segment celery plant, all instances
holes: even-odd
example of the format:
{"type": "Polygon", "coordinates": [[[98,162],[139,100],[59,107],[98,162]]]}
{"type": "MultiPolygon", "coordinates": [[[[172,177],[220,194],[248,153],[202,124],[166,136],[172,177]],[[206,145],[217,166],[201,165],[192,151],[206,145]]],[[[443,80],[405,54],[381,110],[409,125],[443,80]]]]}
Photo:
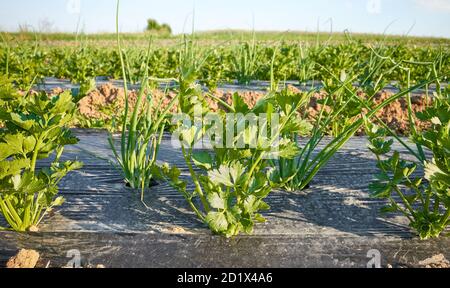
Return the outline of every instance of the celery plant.
{"type": "Polygon", "coordinates": [[[55,207],[61,205],[65,199],[57,197],[58,189],[58,184],[67,173],[83,166],[80,162],[72,161],[62,162],[60,161],[65,145],[75,144],[79,140],[73,136],[67,126],[73,117],[76,106],[70,93],[65,92],[50,99],[44,91],[36,95],[29,93],[23,96],[15,92],[11,85],[3,82],[0,91],[0,120],[5,123],[5,128],[0,130],[0,211],[10,227],[1,229],[10,229],[21,232],[30,231],[35,231],[45,215],[55,207]],[[38,160],[50,157],[54,153],[55,157],[50,166],[37,170],[36,165],[38,160]]]}
{"type": "MultiPolygon", "coordinates": [[[[383,128],[366,121],[366,128],[370,143],[369,149],[375,154],[380,172],[370,186],[372,197],[388,200],[389,204],[381,210],[385,213],[400,212],[410,221],[410,227],[423,239],[435,238],[440,236],[450,224],[450,97],[449,88],[442,90],[438,80],[436,80],[438,88],[432,106],[427,108],[424,112],[419,112],[414,115],[412,110],[409,95],[408,97],[409,117],[411,122],[412,140],[417,149],[414,149],[401,139],[383,123],[379,121],[383,128]],[[402,159],[399,151],[391,151],[395,139],[415,157],[417,161],[407,161],[402,159]],[[417,131],[414,120],[415,116],[422,121],[427,121],[433,125],[429,130],[422,132],[417,131]],[[414,177],[413,173],[421,166],[424,170],[422,177],[414,177]],[[432,152],[432,158],[428,159],[425,154],[425,148],[432,152]],[[386,139],[390,135],[394,139],[386,139]]],[[[437,79],[437,75],[436,62],[433,66],[434,75],[437,79]]]]}
{"type": "Polygon", "coordinates": [[[266,115],[268,120],[266,125],[258,126],[250,125],[241,131],[235,131],[219,141],[215,139],[212,153],[196,151],[194,147],[202,137],[209,134],[211,128],[205,121],[200,125],[189,126],[179,125],[178,130],[180,137],[181,149],[195,187],[193,191],[189,191],[187,184],[184,180],[180,179],[180,171],[175,167],[163,166],[163,174],[176,189],[185,197],[188,203],[199,219],[209,226],[212,232],[230,237],[237,235],[241,232],[252,234],[255,222],[266,222],[260,211],[270,209],[264,200],[271,191],[268,175],[265,171],[269,164],[268,157],[275,157],[291,158],[298,153],[297,145],[288,138],[282,136],[294,133],[304,133],[308,128],[307,124],[297,118],[297,111],[304,101],[303,95],[290,93],[286,90],[282,92],[272,92],[258,103],[253,109],[249,108],[237,94],[233,95],[233,105],[224,104],[231,113],[241,113],[243,118],[238,117],[231,119],[225,113],[215,114],[220,120],[223,131],[238,127],[246,116],[259,116],[266,115]],[[271,120],[275,115],[279,115],[279,125],[272,125],[271,120]],[[261,134],[266,127],[271,132],[266,135],[261,134]],[[198,172],[194,167],[200,168],[202,172],[198,172]],[[243,147],[238,145],[241,140],[243,147]],[[269,149],[275,147],[279,149],[273,150],[269,149]]]}

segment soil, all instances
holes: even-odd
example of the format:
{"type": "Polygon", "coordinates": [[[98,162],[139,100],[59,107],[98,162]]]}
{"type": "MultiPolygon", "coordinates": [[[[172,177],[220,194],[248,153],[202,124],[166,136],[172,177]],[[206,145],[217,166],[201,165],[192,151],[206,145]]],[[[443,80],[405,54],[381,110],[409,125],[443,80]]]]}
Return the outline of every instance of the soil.
{"type": "Polygon", "coordinates": [[[175,227],[169,227],[166,231],[167,233],[172,234],[191,234],[183,228],[178,226],[173,226],[175,227]]]}
{"type": "Polygon", "coordinates": [[[38,227],[33,225],[34,226],[32,226],[27,230],[30,232],[39,232],[39,228],[38,227]]]}
{"type": "MultiPolygon", "coordinates": [[[[79,102],[79,113],[89,119],[104,120],[110,120],[113,114],[118,115],[125,108],[125,98],[123,89],[117,88],[110,84],[106,84],[93,91],[79,102]]],[[[390,104],[377,114],[379,118],[400,135],[409,135],[410,129],[406,99],[403,98],[390,104]]],[[[312,96],[308,107],[305,112],[311,120],[315,118],[321,110],[323,106],[317,102],[319,99],[323,99],[326,95],[322,92],[312,96]]],[[[166,96],[162,90],[154,89],[151,92],[153,96],[153,102],[156,107],[162,98],[162,107],[166,107],[175,96],[175,92],[169,92],[166,96]]],[[[265,93],[252,91],[238,93],[249,107],[254,107],[258,100],[265,96],[265,93]]],[[[433,102],[427,98],[416,96],[412,98],[412,108],[414,112],[422,111],[433,102]]],[[[382,102],[392,96],[391,92],[383,91],[374,97],[373,102],[374,107],[382,102]]],[[[233,93],[216,90],[214,95],[231,105],[233,93]]],[[[208,97],[207,100],[212,112],[215,112],[225,107],[208,97]]],[[[129,92],[130,109],[133,109],[136,102],[138,92],[133,90],[129,92]]],[[[427,129],[430,123],[424,123],[416,120],[417,129],[427,129]]],[[[289,89],[296,92],[300,91],[296,88],[290,85],[289,89]]],[[[359,93],[359,97],[364,97],[364,93],[359,93]]],[[[171,112],[175,112],[178,107],[174,107],[171,112]]],[[[330,111],[331,109],[326,107],[324,111],[330,111]]],[[[359,135],[363,134],[363,131],[359,131],[359,135]]]]}
{"type": "Polygon", "coordinates": [[[34,250],[31,250],[21,249],[18,254],[10,259],[7,263],[7,268],[35,268],[38,262],[40,256],[38,252],[34,250]]]}
{"type": "MultiPolygon", "coordinates": [[[[110,84],[106,84],[91,92],[78,103],[80,114],[90,119],[103,120],[110,120],[113,115],[117,115],[124,110],[126,101],[124,90],[121,88],[117,88],[110,84]]],[[[153,89],[151,91],[153,103],[156,108],[162,98],[162,107],[166,107],[176,94],[170,92],[167,96],[160,90],[153,89]]],[[[138,97],[138,91],[132,89],[129,93],[129,111],[133,110],[138,97]]],[[[175,112],[177,108],[173,108],[171,112],[175,112]]]]}
{"type": "MultiPolygon", "coordinates": [[[[405,98],[402,98],[389,105],[378,113],[377,112],[377,116],[392,129],[401,135],[408,135],[410,132],[410,128],[408,112],[408,106],[407,102],[405,98]]],[[[411,97],[412,109],[415,112],[420,112],[424,111],[426,107],[428,107],[432,104],[432,100],[424,97],[416,96],[411,97]]],[[[374,104],[379,104],[393,95],[384,91],[376,96],[374,100],[374,104]]],[[[430,127],[430,123],[423,122],[416,119],[415,122],[416,127],[420,130],[424,130],[430,127]]]]}
{"type": "Polygon", "coordinates": [[[420,262],[419,263],[420,266],[424,268],[450,268],[450,263],[445,257],[443,254],[439,254],[427,259],[420,262]]]}
{"type": "MultiPolygon", "coordinates": [[[[87,266],[82,268],[91,269],[106,269],[106,266],[102,264],[96,264],[98,265],[91,264],[87,264],[89,265],[85,265],[87,266]]],[[[62,268],[64,268],[63,266],[62,268]]]]}

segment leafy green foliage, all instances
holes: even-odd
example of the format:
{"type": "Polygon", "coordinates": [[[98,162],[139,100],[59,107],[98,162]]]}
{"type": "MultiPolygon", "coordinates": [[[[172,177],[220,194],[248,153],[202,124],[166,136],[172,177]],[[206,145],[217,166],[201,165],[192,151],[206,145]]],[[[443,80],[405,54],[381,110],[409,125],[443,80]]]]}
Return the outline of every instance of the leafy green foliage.
{"type": "MultiPolygon", "coordinates": [[[[223,125],[223,130],[227,127],[237,127],[242,124],[242,119],[249,117],[266,115],[270,118],[280,114],[279,125],[272,124],[271,120],[264,125],[246,125],[242,130],[236,129],[233,135],[228,135],[221,141],[214,139],[213,151],[197,151],[194,146],[205,136],[209,137],[212,126],[202,122],[201,126],[186,126],[181,123],[176,131],[180,136],[181,149],[195,187],[193,191],[189,190],[186,181],[180,178],[181,172],[175,167],[163,166],[162,174],[186,199],[190,206],[199,218],[208,225],[213,232],[230,237],[237,235],[242,232],[252,234],[255,223],[266,221],[260,212],[270,208],[264,201],[271,191],[268,175],[265,171],[269,166],[268,158],[279,156],[290,157],[298,153],[295,143],[291,143],[290,139],[282,137],[282,132],[286,134],[295,133],[305,127],[301,125],[293,125],[302,98],[298,95],[290,97],[296,100],[291,102],[286,101],[287,91],[270,93],[267,97],[259,101],[255,107],[251,110],[236,94],[233,98],[233,103],[229,106],[230,112],[242,113],[244,118],[235,117],[229,118],[225,113],[213,114],[221,120],[219,125],[223,125]],[[267,135],[261,134],[267,127],[271,133],[267,135]],[[199,207],[196,199],[200,200],[201,206],[199,207]]],[[[201,102],[198,109],[202,109],[201,102]]]]}
{"type": "MultiPolygon", "coordinates": [[[[413,90],[426,84],[427,83],[420,84],[403,91],[402,91],[374,107],[369,106],[368,101],[359,98],[357,94],[356,88],[350,85],[352,80],[345,77],[338,78],[332,75],[331,82],[334,78],[334,90],[330,90],[329,93],[322,102],[323,106],[317,117],[309,139],[303,147],[299,147],[299,153],[290,159],[284,159],[284,157],[272,163],[273,168],[270,173],[270,181],[272,186],[276,187],[280,187],[289,191],[302,190],[306,188],[316,175],[328,162],[335,154],[360,128],[364,126],[364,120],[359,116],[356,118],[356,112],[362,114],[362,107],[368,110],[366,114],[367,120],[375,117],[376,113],[397,99],[409,94],[413,90]],[[326,144],[323,148],[319,149],[319,146],[323,141],[327,133],[327,129],[347,114],[343,111],[353,111],[352,114],[347,116],[355,115],[351,120],[344,122],[337,135],[326,144]],[[334,105],[330,104],[336,101],[334,93],[345,93],[345,97],[339,101],[334,105]]],[[[292,142],[296,142],[298,138],[299,134],[293,133],[286,135],[292,142]]],[[[307,96],[300,106],[307,104],[309,99],[307,96]]],[[[290,97],[285,97],[286,101],[290,97]]]]}
{"type": "Polygon", "coordinates": [[[159,24],[156,20],[152,19],[148,19],[147,22],[147,26],[146,30],[149,32],[154,32],[160,34],[160,33],[163,34],[171,35],[172,34],[172,30],[170,26],[167,24],[159,24]]]}
{"type": "MultiPolygon", "coordinates": [[[[274,64],[275,78],[281,80],[298,80],[301,84],[311,80],[322,81],[329,79],[327,70],[337,76],[344,70],[351,78],[357,74],[360,83],[370,81],[376,85],[381,74],[386,82],[399,81],[402,88],[407,87],[408,78],[402,69],[394,69],[391,62],[377,57],[374,52],[391,58],[396,63],[400,63],[411,71],[410,79],[411,85],[419,83],[431,72],[428,66],[414,64],[432,62],[442,54],[442,58],[437,69],[440,75],[446,76],[448,82],[450,54],[447,49],[438,46],[418,47],[411,45],[371,45],[353,41],[346,41],[337,45],[333,43],[317,43],[317,45],[310,45],[287,42],[273,44],[254,40],[252,35],[250,41],[224,46],[222,42],[201,46],[208,56],[201,68],[198,79],[213,87],[217,82],[235,79],[244,84],[252,80],[271,80],[270,65],[274,50],[278,48],[280,52],[274,64]]],[[[106,76],[116,78],[123,77],[118,51],[110,45],[96,47],[87,41],[82,45],[74,47],[64,45],[58,46],[42,45],[38,42],[20,42],[20,45],[0,45],[0,73],[8,76],[22,89],[27,89],[34,78],[50,77],[65,78],[77,83],[86,82],[91,78],[98,76],[106,76]]],[[[178,78],[178,68],[181,64],[179,56],[184,45],[165,45],[151,51],[149,66],[149,75],[163,79],[178,78]]],[[[131,75],[143,75],[141,69],[146,52],[144,47],[122,47],[125,53],[131,75]]]]}
{"type": "MultiPolygon", "coordinates": [[[[444,97],[438,80],[435,104],[423,113],[412,115],[410,92],[417,88],[428,87],[433,77],[448,82],[450,55],[445,47],[418,47],[402,45],[369,45],[349,39],[344,43],[320,43],[319,38],[315,46],[284,42],[273,44],[257,42],[253,33],[251,41],[228,45],[200,45],[184,34],[182,44],[145,51],[139,47],[123,47],[118,34],[118,49],[90,46],[87,42],[75,47],[41,46],[38,41],[12,46],[5,40],[0,47],[0,74],[7,76],[0,78],[0,127],[5,127],[0,133],[0,181],[2,188],[0,208],[13,229],[26,230],[38,223],[47,210],[61,203],[61,198],[57,198],[57,183],[66,173],[80,167],[77,162],[59,163],[64,145],[75,144],[76,140],[65,127],[73,117],[74,103],[94,87],[94,76],[105,76],[124,79],[126,98],[128,82],[137,83],[142,74],[141,89],[134,111],[130,111],[128,99],[122,119],[113,119],[122,126],[119,152],[110,136],[110,143],[125,178],[131,187],[145,189],[153,177],[165,177],[184,195],[195,213],[216,233],[232,236],[242,232],[251,233],[255,223],[265,221],[259,212],[268,208],[264,201],[272,186],[291,190],[304,189],[327,162],[365,123],[361,115],[364,109],[368,120],[376,119],[376,113],[397,99],[406,96],[413,137],[417,150],[406,148],[419,159],[416,163],[402,160],[398,153],[378,163],[384,174],[371,186],[374,196],[393,200],[384,211],[401,211],[410,218],[412,227],[417,230],[422,238],[435,237],[448,225],[449,129],[448,89],[444,97]],[[196,127],[178,127],[183,147],[183,153],[195,186],[194,192],[189,190],[178,169],[165,166],[159,171],[156,160],[168,114],[176,99],[163,112],[160,105],[155,106],[146,89],[156,78],[178,82],[179,111],[187,114],[194,120],[196,106],[206,115],[209,107],[199,82],[214,90],[221,81],[236,79],[242,84],[248,84],[253,80],[271,80],[270,94],[251,110],[236,93],[230,106],[221,99],[215,99],[231,112],[257,116],[263,113],[270,115],[280,114],[282,126],[269,137],[256,137],[262,128],[247,128],[227,139],[233,145],[244,143],[244,147],[224,148],[217,144],[209,153],[197,151],[194,146],[204,136],[209,136],[211,126],[200,129],[196,127]],[[328,96],[318,101],[322,108],[312,127],[299,111],[306,107],[311,95],[307,93],[278,92],[279,81],[297,80],[301,83],[321,81],[328,96]],[[45,76],[65,78],[81,84],[79,91],[66,92],[50,100],[45,93],[22,96],[15,89],[25,90],[34,79],[38,82],[45,76]],[[371,100],[374,95],[392,81],[396,81],[401,92],[377,106],[372,108],[371,100]],[[414,117],[433,123],[432,129],[421,134],[414,128],[414,117]],[[35,172],[36,161],[56,154],[54,164],[35,172]],[[298,137],[312,134],[303,148],[297,143],[298,137]],[[414,177],[422,164],[426,174],[420,180],[414,177]],[[326,135],[335,136],[323,149],[319,149],[326,135]],[[275,150],[266,149],[275,141],[275,135],[281,138],[275,150]],[[423,148],[431,150],[434,158],[427,161],[423,148]],[[366,97],[359,97],[354,82],[359,84],[366,97]],[[399,196],[403,204],[396,203],[399,196]]],[[[380,156],[391,154],[393,140],[385,140],[386,133],[401,141],[395,134],[370,126],[372,152],[380,156]]],[[[225,125],[239,126],[243,122],[238,119],[228,120],[220,112],[219,117],[225,125]]],[[[103,127],[109,123],[80,119],[87,126],[103,127]]],[[[149,29],[171,30],[149,20],[149,29]]]]}
{"type": "Polygon", "coordinates": [[[368,122],[366,123],[367,133],[371,139],[369,149],[377,156],[378,162],[377,166],[381,171],[374,182],[370,186],[373,197],[389,200],[389,205],[382,210],[386,212],[400,212],[410,220],[410,225],[418,234],[421,239],[435,238],[442,234],[450,223],[450,115],[450,99],[448,94],[444,97],[438,95],[434,106],[417,115],[422,121],[430,121],[434,127],[423,133],[414,135],[413,139],[416,144],[428,148],[434,157],[430,160],[418,158],[418,163],[402,160],[399,152],[395,151],[389,156],[392,149],[393,140],[385,140],[389,132],[368,122]],[[423,165],[425,173],[422,177],[417,177],[414,173],[419,165],[423,165]],[[382,157],[388,158],[383,161],[382,157]]]}
{"type": "Polygon", "coordinates": [[[318,100],[318,103],[324,105],[329,109],[323,109],[323,118],[326,122],[329,118],[334,119],[328,125],[330,128],[330,135],[336,137],[340,134],[360,116],[363,106],[360,100],[355,97],[356,92],[352,82],[354,79],[350,78],[343,69],[340,73],[340,81],[336,81],[332,76],[324,82],[324,91],[328,94],[326,98],[318,100]],[[335,112],[339,111],[339,113],[335,112]]]}
{"type": "Polygon", "coordinates": [[[58,189],[58,184],[65,175],[71,171],[81,168],[81,163],[71,161],[59,162],[65,146],[77,143],[78,139],[73,136],[67,126],[73,117],[76,106],[69,91],[51,98],[45,93],[19,95],[9,86],[0,87],[0,120],[6,125],[0,132],[0,209],[5,219],[13,230],[20,231],[27,231],[37,226],[45,215],[54,207],[61,205],[64,201],[62,197],[57,197],[58,189]],[[50,166],[37,171],[36,164],[38,159],[46,159],[53,154],[55,155],[50,166]]]}

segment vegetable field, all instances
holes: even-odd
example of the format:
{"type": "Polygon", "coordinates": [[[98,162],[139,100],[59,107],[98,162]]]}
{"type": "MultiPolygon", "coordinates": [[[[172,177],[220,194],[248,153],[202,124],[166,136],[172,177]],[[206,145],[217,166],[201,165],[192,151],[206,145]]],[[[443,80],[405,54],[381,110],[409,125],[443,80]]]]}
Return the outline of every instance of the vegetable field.
{"type": "Polygon", "coordinates": [[[368,251],[381,250],[383,267],[421,267],[420,261],[441,253],[448,257],[450,214],[450,89],[447,84],[450,76],[450,40],[343,34],[287,34],[283,36],[271,33],[199,34],[159,37],[148,35],[123,35],[119,33],[120,16],[118,11],[116,35],[61,35],[2,33],[0,51],[0,266],[20,248],[39,250],[42,256],[38,266],[65,266],[67,247],[77,248],[84,257],[81,266],[97,264],[121,267],[366,267],[368,251]],[[414,253],[409,255],[396,253],[401,248],[414,253]],[[143,258],[129,258],[130,254],[147,256],[143,258]]]}

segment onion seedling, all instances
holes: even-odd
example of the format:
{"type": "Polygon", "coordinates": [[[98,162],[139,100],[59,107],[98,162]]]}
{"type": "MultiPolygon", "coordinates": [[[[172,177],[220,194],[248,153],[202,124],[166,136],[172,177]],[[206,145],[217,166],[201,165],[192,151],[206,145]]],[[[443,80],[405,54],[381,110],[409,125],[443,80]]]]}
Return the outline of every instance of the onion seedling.
{"type": "Polygon", "coordinates": [[[255,77],[260,66],[261,61],[260,48],[256,42],[256,35],[253,31],[253,37],[251,42],[242,43],[242,44],[236,47],[232,57],[232,67],[236,77],[239,83],[245,85],[249,84],[251,80],[255,80],[255,77]]]}
{"type": "MultiPolygon", "coordinates": [[[[407,95],[411,92],[424,86],[432,81],[428,81],[417,85],[392,96],[373,108],[359,98],[353,90],[350,98],[333,112],[324,117],[324,107],[321,111],[315,125],[310,138],[294,159],[282,159],[273,163],[273,168],[270,178],[273,187],[280,187],[289,191],[302,190],[308,187],[310,183],[322,167],[323,168],[339,149],[343,147],[356,132],[364,126],[364,119],[361,117],[353,122],[348,124],[342,132],[331,140],[324,148],[317,152],[317,147],[324,141],[326,134],[326,128],[337,117],[350,101],[359,99],[368,111],[365,115],[367,119],[375,118],[378,112],[393,102],[407,95]]],[[[349,80],[342,82],[340,86],[349,89],[347,85],[349,80]]],[[[292,135],[292,140],[297,139],[297,135],[292,135]]],[[[330,96],[325,99],[325,106],[330,96]]]]}
{"type": "Polygon", "coordinates": [[[144,72],[136,102],[129,118],[130,108],[125,60],[121,46],[119,28],[119,9],[120,1],[117,1],[117,12],[116,25],[118,52],[121,60],[125,97],[125,107],[122,119],[121,144],[120,152],[116,149],[112,134],[109,138],[109,143],[127,184],[133,189],[141,189],[141,200],[145,206],[144,195],[145,189],[149,187],[154,176],[159,149],[167,122],[167,117],[171,108],[173,107],[179,96],[174,97],[166,107],[162,108],[163,97],[155,107],[153,101],[151,94],[147,95],[149,77],[148,76],[148,62],[150,58],[151,48],[151,40],[148,49],[144,72]]]}

